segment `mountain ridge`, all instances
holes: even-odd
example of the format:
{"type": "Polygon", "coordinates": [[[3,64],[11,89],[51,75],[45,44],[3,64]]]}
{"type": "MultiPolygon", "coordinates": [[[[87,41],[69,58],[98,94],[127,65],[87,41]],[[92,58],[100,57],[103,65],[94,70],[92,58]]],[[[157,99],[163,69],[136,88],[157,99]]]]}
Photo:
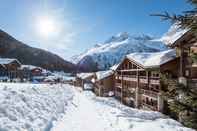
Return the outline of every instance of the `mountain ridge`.
{"type": "Polygon", "coordinates": [[[45,50],[29,46],[18,40],[13,37],[6,32],[0,29],[0,57],[5,58],[14,58],[18,59],[21,63],[26,64],[28,64],[42,67],[46,69],[52,70],[56,70],[58,71],[62,70],[66,72],[70,72],[74,70],[75,66],[74,64],[65,60],[59,56],[55,54],[45,50]]]}
{"type": "Polygon", "coordinates": [[[125,55],[136,52],[156,52],[165,50],[168,48],[160,41],[159,41],[148,35],[143,34],[141,35],[130,35],[126,32],[123,32],[111,37],[103,43],[95,44],[96,45],[85,52],[71,58],[73,60],[72,62],[76,64],[78,69],[78,70],[89,71],[105,70],[108,69],[115,64],[119,63],[124,57],[125,55]]]}

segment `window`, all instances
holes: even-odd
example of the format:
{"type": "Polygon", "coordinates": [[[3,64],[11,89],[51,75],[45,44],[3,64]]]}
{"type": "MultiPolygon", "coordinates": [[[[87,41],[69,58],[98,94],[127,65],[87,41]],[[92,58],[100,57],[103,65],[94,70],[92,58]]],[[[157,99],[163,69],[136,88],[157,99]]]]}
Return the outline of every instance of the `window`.
{"type": "Polygon", "coordinates": [[[153,72],[151,72],[151,76],[154,77],[159,77],[159,73],[155,71],[153,72]]]}

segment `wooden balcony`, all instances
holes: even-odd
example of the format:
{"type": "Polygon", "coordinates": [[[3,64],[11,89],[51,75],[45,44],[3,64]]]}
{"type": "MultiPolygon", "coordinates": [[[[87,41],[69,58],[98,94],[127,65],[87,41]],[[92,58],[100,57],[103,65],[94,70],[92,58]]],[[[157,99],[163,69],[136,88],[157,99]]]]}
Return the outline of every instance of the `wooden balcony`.
{"type": "Polygon", "coordinates": [[[148,80],[146,76],[139,76],[139,81],[140,83],[144,83],[147,84],[148,82],[148,80]]]}
{"type": "Polygon", "coordinates": [[[150,110],[157,111],[158,109],[157,110],[157,105],[152,106],[154,105],[150,105],[144,102],[142,102],[142,108],[146,110],[150,110]]]}
{"type": "Polygon", "coordinates": [[[115,87],[122,88],[122,87],[121,83],[117,83],[116,81],[115,86],[115,87]]]}
{"type": "Polygon", "coordinates": [[[157,99],[158,95],[159,94],[155,92],[150,90],[140,89],[140,93],[143,95],[156,99],[157,99]]]}
{"type": "Polygon", "coordinates": [[[160,78],[158,77],[151,77],[150,80],[150,84],[160,84],[160,78]]]}
{"type": "Polygon", "coordinates": [[[124,75],[123,78],[123,80],[130,81],[132,81],[137,82],[137,78],[136,75],[124,75]]]}

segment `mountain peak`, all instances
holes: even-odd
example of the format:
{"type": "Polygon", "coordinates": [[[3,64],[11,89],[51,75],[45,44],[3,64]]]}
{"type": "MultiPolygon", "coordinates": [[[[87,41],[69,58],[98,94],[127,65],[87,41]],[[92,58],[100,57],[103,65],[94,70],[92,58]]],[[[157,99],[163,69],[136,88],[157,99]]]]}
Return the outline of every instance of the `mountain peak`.
{"type": "Polygon", "coordinates": [[[75,57],[74,56],[73,62],[76,63],[78,68],[87,71],[92,71],[109,69],[109,67],[120,62],[124,57],[126,55],[131,53],[140,52],[156,52],[166,50],[167,48],[162,42],[158,41],[154,41],[153,38],[148,35],[143,35],[145,34],[139,35],[130,35],[126,32],[121,32],[123,33],[118,33],[117,35],[113,36],[104,43],[98,44],[92,48],[91,48],[85,52],[75,57]]]}
{"type": "Polygon", "coordinates": [[[130,35],[128,34],[130,33],[125,32],[121,32],[117,34],[118,35],[113,36],[103,43],[119,42],[123,41],[127,39],[128,39],[130,35]]]}
{"type": "Polygon", "coordinates": [[[138,35],[133,35],[133,38],[137,40],[150,40],[154,39],[150,36],[145,34],[142,34],[138,35]]]}

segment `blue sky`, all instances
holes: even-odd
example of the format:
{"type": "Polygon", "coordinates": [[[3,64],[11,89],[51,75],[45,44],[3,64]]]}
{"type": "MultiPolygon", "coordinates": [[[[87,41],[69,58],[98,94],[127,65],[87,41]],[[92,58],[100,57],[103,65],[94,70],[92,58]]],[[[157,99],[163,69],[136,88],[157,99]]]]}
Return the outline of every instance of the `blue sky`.
{"type": "Polygon", "coordinates": [[[151,17],[150,14],[154,13],[158,13],[162,12],[167,11],[171,13],[180,13],[185,10],[191,9],[191,6],[185,2],[187,0],[2,0],[0,6],[0,28],[13,36],[17,39],[31,46],[45,49],[53,52],[67,59],[72,56],[80,53],[91,47],[95,44],[104,41],[110,37],[120,32],[128,32],[131,34],[148,34],[153,36],[158,37],[162,36],[168,29],[170,25],[168,22],[163,22],[157,17],[151,17]],[[52,33],[47,37],[40,36],[39,32],[40,30],[36,25],[38,20],[42,20],[46,16],[48,16],[55,21],[55,27],[53,27],[58,29],[58,33],[52,33]]]}

